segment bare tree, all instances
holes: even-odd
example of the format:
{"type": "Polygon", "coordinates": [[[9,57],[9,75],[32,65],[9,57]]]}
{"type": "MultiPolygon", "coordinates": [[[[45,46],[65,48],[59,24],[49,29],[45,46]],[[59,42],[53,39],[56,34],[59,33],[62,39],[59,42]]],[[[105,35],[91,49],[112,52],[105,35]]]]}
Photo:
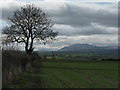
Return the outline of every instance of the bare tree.
{"type": "Polygon", "coordinates": [[[37,41],[37,42],[47,44],[45,43],[49,43],[53,41],[58,34],[58,32],[54,32],[52,29],[53,25],[54,25],[49,16],[39,8],[34,6],[35,5],[27,5],[23,7],[22,7],[18,10],[14,11],[13,15],[12,17],[8,19],[11,23],[11,25],[4,28],[2,33],[6,35],[5,37],[6,37],[3,41],[11,42],[24,43],[25,45],[25,51],[29,54],[31,54],[32,53],[34,48],[33,47],[33,43],[37,41]]]}

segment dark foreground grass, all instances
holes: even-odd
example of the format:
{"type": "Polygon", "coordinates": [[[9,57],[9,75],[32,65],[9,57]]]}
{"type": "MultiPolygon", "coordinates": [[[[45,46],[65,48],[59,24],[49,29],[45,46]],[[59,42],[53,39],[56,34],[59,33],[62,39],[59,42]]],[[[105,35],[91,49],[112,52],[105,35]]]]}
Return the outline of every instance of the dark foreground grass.
{"type": "Polygon", "coordinates": [[[48,62],[42,62],[42,68],[39,67],[39,63],[35,66],[37,66],[32,73],[24,73],[22,77],[20,77],[14,81],[12,85],[9,87],[18,87],[16,88],[24,87],[47,88],[117,88],[118,82],[118,62],[109,62],[111,61],[105,62],[98,61],[96,62],[81,62],[50,62],[46,61],[48,62]]]}

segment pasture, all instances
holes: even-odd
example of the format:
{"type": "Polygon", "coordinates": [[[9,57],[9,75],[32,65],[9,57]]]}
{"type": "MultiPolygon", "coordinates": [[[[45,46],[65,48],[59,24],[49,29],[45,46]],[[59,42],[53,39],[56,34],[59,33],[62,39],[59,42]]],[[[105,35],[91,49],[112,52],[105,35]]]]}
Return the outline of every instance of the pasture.
{"type": "Polygon", "coordinates": [[[19,87],[28,88],[34,87],[37,88],[117,88],[118,86],[118,62],[116,61],[80,61],[76,62],[60,61],[42,61],[42,63],[37,63],[34,69],[33,68],[33,72],[27,72],[23,73],[23,75],[14,81],[12,83],[10,86],[12,88],[21,88],[19,87]]]}

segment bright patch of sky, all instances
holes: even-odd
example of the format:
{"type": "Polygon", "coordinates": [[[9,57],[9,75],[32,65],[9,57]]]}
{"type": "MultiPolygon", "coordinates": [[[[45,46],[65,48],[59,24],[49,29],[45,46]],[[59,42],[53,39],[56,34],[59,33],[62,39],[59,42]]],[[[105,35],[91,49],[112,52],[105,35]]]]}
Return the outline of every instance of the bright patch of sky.
{"type": "Polygon", "coordinates": [[[2,20],[0,20],[0,26],[4,26],[3,27],[7,25],[7,22],[2,20]]]}

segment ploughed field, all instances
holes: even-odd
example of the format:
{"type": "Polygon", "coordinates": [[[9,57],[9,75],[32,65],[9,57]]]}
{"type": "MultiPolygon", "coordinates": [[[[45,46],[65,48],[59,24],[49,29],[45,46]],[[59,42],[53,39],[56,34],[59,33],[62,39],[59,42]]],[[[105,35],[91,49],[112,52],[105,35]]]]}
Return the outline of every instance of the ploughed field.
{"type": "Polygon", "coordinates": [[[28,88],[64,88],[117,88],[118,86],[118,62],[116,61],[77,61],[79,62],[65,61],[66,62],[62,61],[41,61],[43,62],[39,63],[36,64],[34,70],[33,68],[33,72],[27,72],[23,73],[23,75],[15,80],[14,80],[10,86],[12,88],[19,88],[23,87],[28,88]]]}

